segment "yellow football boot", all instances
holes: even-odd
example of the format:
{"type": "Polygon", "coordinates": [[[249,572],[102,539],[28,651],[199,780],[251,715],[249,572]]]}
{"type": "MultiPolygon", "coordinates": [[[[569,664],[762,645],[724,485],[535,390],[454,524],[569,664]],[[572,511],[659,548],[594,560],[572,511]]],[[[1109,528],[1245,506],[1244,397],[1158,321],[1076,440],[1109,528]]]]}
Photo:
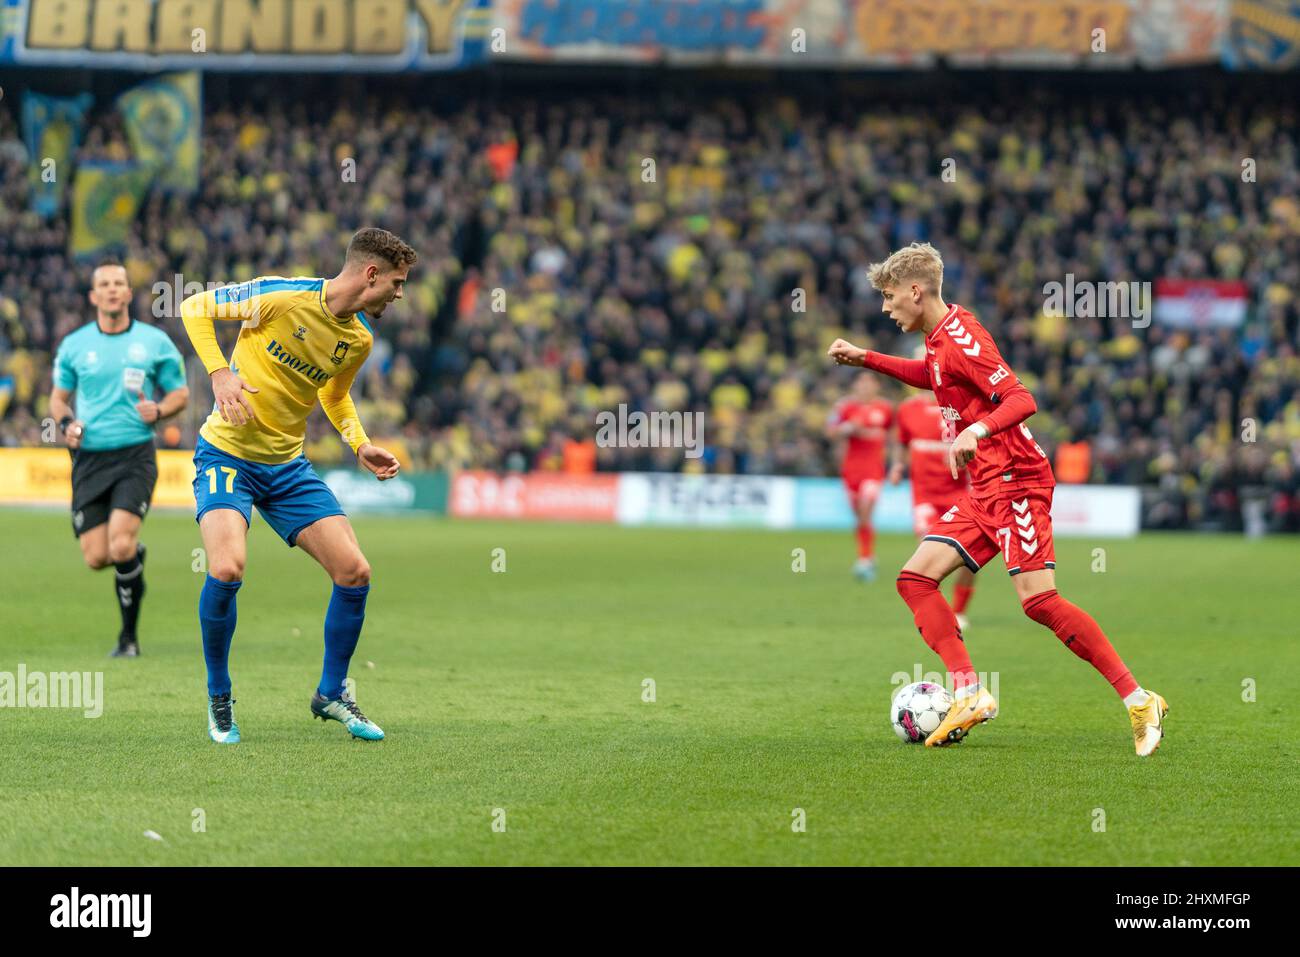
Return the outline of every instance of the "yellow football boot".
{"type": "Polygon", "coordinates": [[[998,713],[998,706],[992,695],[982,687],[978,692],[955,700],[947,715],[933,733],[928,736],[925,742],[926,747],[941,747],[954,743],[959,743],[975,725],[995,718],[998,713]]]}
{"type": "Polygon", "coordinates": [[[1167,702],[1159,695],[1148,690],[1148,700],[1144,705],[1129,707],[1128,711],[1134,735],[1136,753],[1140,756],[1150,756],[1159,746],[1163,737],[1163,720],[1169,709],[1167,702]]]}

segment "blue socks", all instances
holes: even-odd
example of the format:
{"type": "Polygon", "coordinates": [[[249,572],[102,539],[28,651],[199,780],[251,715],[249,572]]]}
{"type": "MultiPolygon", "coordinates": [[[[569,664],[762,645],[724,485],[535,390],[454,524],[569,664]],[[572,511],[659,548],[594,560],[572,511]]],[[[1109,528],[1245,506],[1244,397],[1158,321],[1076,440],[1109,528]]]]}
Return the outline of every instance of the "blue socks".
{"type": "MultiPolygon", "coordinates": [[[[365,615],[365,607],[370,585],[355,587],[334,585],[324,624],[324,654],[322,674],[318,690],[326,698],[337,699],[342,695],[351,659],[357,646],[365,615]]],[[[199,615],[205,661],[207,666],[209,695],[228,694],[231,690],[231,680],[228,668],[229,654],[237,619],[236,595],[243,582],[223,582],[207,575],[199,600],[199,615]]]]}
{"type": "Polygon", "coordinates": [[[353,587],[334,584],[324,623],[324,654],[322,676],[318,690],[321,695],[331,699],[337,699],[343,694],[350,661],[356,648],[364,620],[366,600],[369,590],[369,585],[353,587]]]}
{"type": "Polygon", "coordinates": [[[231,680],[228,668],[229,651],[236,624],[236,594],[243,582],[222,582],[208,575],[206,579],[199,598],[199,617],[201,626],[204,655],[207,666],[209,695],[228,694],[231,690],[231,680]]]}

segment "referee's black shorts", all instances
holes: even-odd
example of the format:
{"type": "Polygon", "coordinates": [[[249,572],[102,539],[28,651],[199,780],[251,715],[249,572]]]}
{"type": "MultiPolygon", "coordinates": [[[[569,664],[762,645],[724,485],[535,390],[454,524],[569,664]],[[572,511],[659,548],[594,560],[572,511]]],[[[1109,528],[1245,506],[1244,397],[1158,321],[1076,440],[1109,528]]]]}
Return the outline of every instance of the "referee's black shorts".
{"type": "Polygon", "coordinates": [[[85,532],[107,522],[112,509],[123,509],[143,517],[148,511],[158,476],[158,467],[154,441],[150,439],[140,444],[117,449],[98,451],[76,450],[72,452],[72,522],[74,534],[78,537],[85,532]]]}

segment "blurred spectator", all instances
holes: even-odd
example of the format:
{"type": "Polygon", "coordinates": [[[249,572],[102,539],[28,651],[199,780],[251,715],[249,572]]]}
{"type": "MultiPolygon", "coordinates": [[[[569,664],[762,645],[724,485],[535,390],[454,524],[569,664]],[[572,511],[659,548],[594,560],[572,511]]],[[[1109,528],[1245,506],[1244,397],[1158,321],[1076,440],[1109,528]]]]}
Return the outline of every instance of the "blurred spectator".
{"type": "MultiPolygon", "coordinates": [[[[211,90],[205,108],[202,190],[190,200],[153,195],[143,207],[125,258],[137,292],[134,312],[185,341],[171,316],[154,317],[152,283],[180,273],[187,282],[233,281],[264,273],[329,275],[351,230],[371,222],[396,231],[420,251],[403,303],[384,314],[373,356],[353,391],[370,434],[398,442],[411,468],[677,470],[832,475],[831,451],[818,426],[846,383],[823,356],[834,336],[908,356],[915,346],[884,319],[863,267],[913,239],[934,241],[945,257],[945,298],[979,314],[1040,405],[1030,425],[1062,479],[1147,485],[1146,521],[1175,528],[1190,522],[1240,528],[1241,486],[1265,488],[1270,526],[1296,529],[1300,439],[1300,175],[1295,94],[1214,75],[1193,96],[1147,90],[1135,75],[1125,96],[1061,92],[1026,80],[1015,97],[998,94],[994,80],[970,78],[920,108],[891,94],[883,77],[827,98],[750,85],[714,95],[703,89],[626,92],[527,88],[445,104],[379,78],[346,80],[361,95],[309,96],[281,77],[268,99],[230,100],[211,90]],[[1242,329],[1189,332],[1117,317],[1044,315],[1044,284],[1079,279],[1152,282],[1161,277],[1240,278],[1250,289],[1251,313],[1242,329]],[[626,402],[630,410],[705,411],[704,457],[686,461],[680,449],[594,448],[595,414],[626,402]],[[1249,185],[1239,179],[1240,156],[1269,156],[1249,185]],[[356,157],[356,183],[340,182],[337,157],[356,157]],[[945,157],[957,159],[956,183],[937,176],[945,157]]],[[[7,96],[0,111],[0,442],[36,445],[49,389],[50,357],[60,338],[89,319],[85,270],[66,260],[66,221],[41,222],[27,209],[26,155],[7,96]]],[[[129,155],[121,124],[102,102],[80,153],[109,159],[129,155]]],[[[310,421],[309,448],[325,464],[346,454],[320,413],[310,421]]],[[[179,440],[190,443],[206,406],[200,389],[179,440]]]]}
{"type": "Polygon", "coordinates": [[[1053,469],[1058,482],[1078,484],[1089,482],[1091,475],[1091,448],[1085,440],[1074,442],[1062,442],[1057,448],[1053,469]]]}
{"type": "Polygon", "coordinates": [[[595,471],[596,454],[596,444],[593,438],[570,438],[564,442],[562,454],[563,469],[565,473],[578,475],[589,474],[595,471]]]}

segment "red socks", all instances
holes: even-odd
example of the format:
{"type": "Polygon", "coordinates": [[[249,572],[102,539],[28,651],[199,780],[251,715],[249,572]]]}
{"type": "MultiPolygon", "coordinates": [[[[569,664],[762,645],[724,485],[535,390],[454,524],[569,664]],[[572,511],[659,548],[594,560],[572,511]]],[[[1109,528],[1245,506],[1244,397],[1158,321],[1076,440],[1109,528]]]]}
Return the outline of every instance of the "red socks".
{"type": "Polygon", "coordinates": [[[1093,665],[1124,699],[1139,687],[1137,683],[1095,620],[1086,612],[1058,595],[1057,590],[1050,590],[1030,597],[1023,602],[1024,611],[1028,617],[1051,629],[1065,645],[1079,657],[1093,665]]]}
{"type": "Polygon", "coordinates": [[[974,586],[968,586],[956,585],[953,592],[952,605],[953,613],[960,614],[964,612],[973,594],[974,586]]]}
{"type": "Polygon", "coordinates": [[[857,528],[858,550],[859,558],[873,558],[874,532],[872,525],[858,524],[857,528]]]}
{"type": "MultiPolygon", "coordinates": [[[[1022,603],[1027,617],[1051,629],[1070,650],[1093,666],[1114,688],[1121,698],[1125,698],[1138,689],[1138,685],[1096,621],[1086,612],[1064,599],[1054,589],[1030,597],[1022,603]]],[[[897,590],[912,612],[917,626],[926,644],[940,656],[953,679],[955,689],[959,690],[978,681],[957,625],[954,610],[944,599],[935,579],[904,570],[897,578],[897,590]]],[[[964,608],[972,588],[959,588],[954,594],[954,606],[964,608]]]]}
{"type": "Polygon", "coordinates": [[[949,673],[953,676],[954,690],[958,691],[977,680],[969,655],[961,638],[953,611],[941,594],[936,579],[903,570],[897,578],[897,591],[913,612],[914,620],[926,644],[941,657],[949,673]]]}

